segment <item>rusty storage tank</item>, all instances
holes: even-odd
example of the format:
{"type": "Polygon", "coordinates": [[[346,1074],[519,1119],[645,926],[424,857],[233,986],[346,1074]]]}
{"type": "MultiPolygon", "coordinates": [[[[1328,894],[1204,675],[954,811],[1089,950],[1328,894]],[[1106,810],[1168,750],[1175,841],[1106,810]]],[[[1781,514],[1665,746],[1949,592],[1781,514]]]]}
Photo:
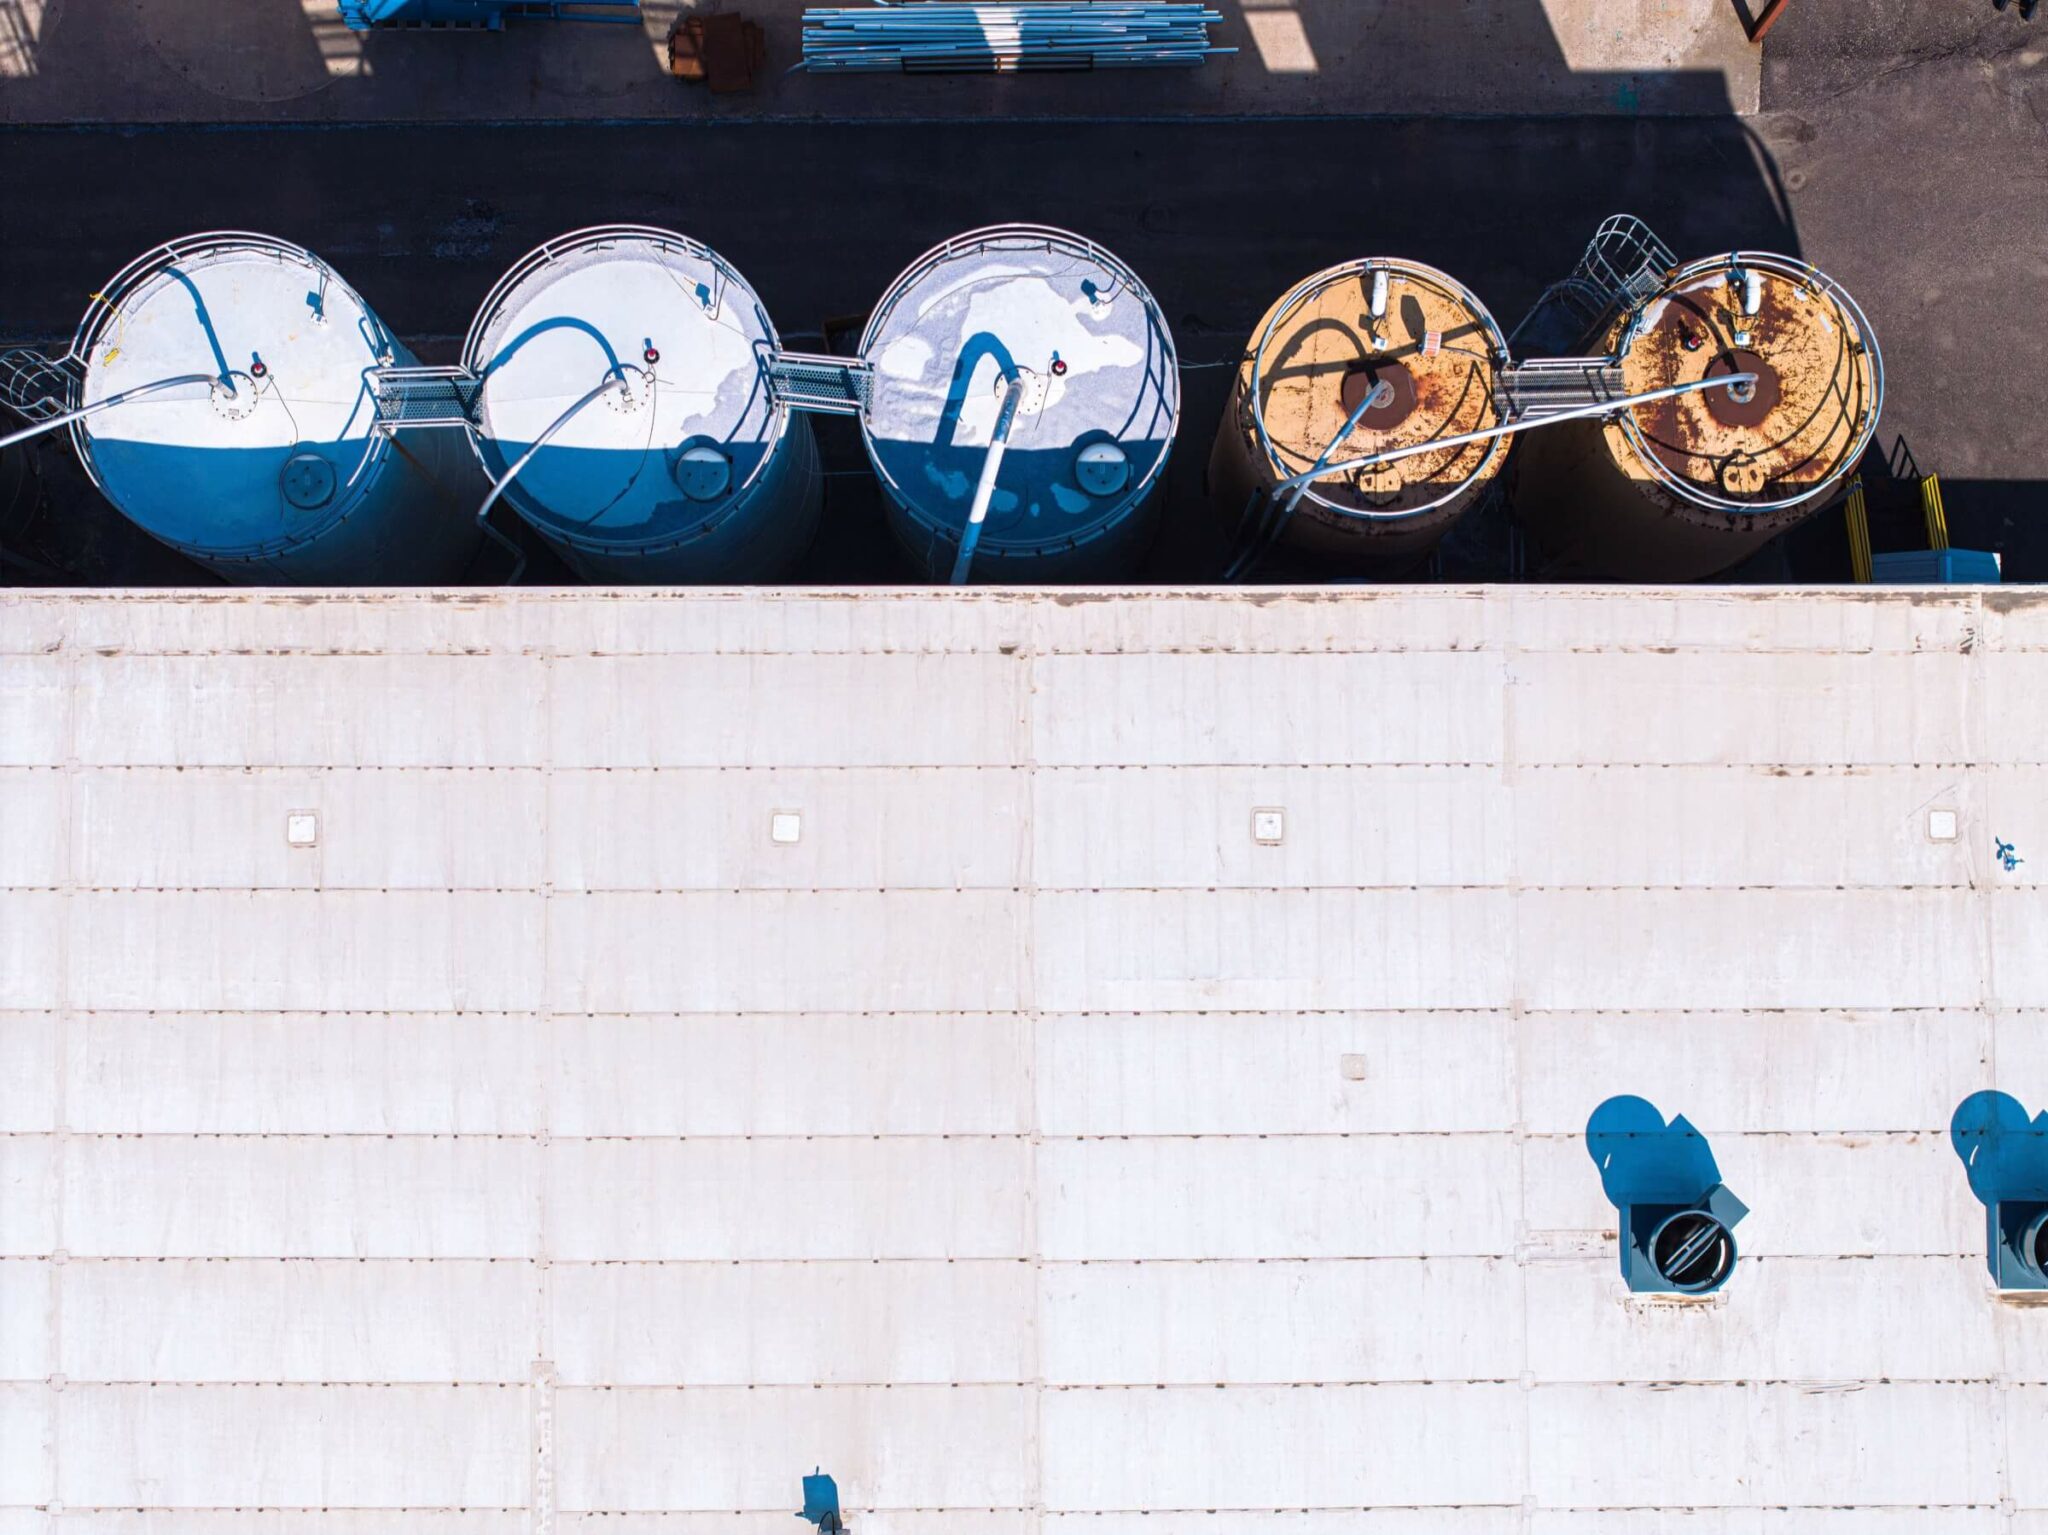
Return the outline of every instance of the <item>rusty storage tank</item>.
{"type": "MultiPolygon", "coordinates": [[[[1430,267],[1398,259],[1367,258],[1332,267],[1301,281],[1270,308],[1250,338],[1211,451],[1209,493],[1227,533],[1241,537],[1280,481],[1313,468],[1328,450],[1330,463],[1489,429],[1500,422],[1495,380],[1508,359],[1505,337],[1485,307],[1462,283],[1430,267]],[[1330,446],[1358,408],[1382,382],[1389,387],[1342,442],[1330,446]]],[[[1295,550],[1349,564],[1386,567],[1409,564],[1424,556],[1497,479],[1508,449],[1505,437],[1424,453],[1314,481],[1276,535],[1295,550]]]]}
{"type": "Polygon", "coordinates": [[[415,433],[402,445],[378,428],[369,372],[414,361],[375,313],[328,265],[304,249],[261,234],[208,233],[166,244],[130,263],[95,296],[70,347],[84,407],[165,380],[187,377],[197,382],[109,406],[71,424],[72,440],[90,477],[118,510],[153,536],[235,582],[430,582],[460,577],[481,541],[472,517],[475,471],[454,432],[415,433]]]}
{"type": "Polygon", "coordinates": [[[1177,361],[1165,315],[1136,275],[1112,254],[1075,234],[1039,226],[1007,225],[965,233],[927,252],[901,274],[877,305],[859,347],[872,375],[862,432],[884,490],[891,529],[912,558],[941,578],[953,567],[1012,382],[1021,386],[970,572],[978,580],[1021,583],[1108,578],[1131,573],[1156,531],[1156,491],[1167,465],[1181,405],[1177,361]]]}
{"type": "Polygon", "coordinates": [[[462,362],[479,382],[472,442],[494,483],[523,460],[504,500],[588,579],[640,582],[751,582],[785,576],[811,543],[821,513],[822,483],[811,426],[780,402],[768,374],[780,342],[764,306],[744,279],[710,248],[669,230],[620,225],[583,229],[544,244],[514,266],[487,297],[467,335],[462,362]]]}
{"type": "Polygon", "coordinates": [[[1563,423],[1526,432],[1518,454],[1516,508],[1536,539],[1549,553],[1622,580],[1689,580],[1720,573],[1821,508],[1848,477],[1875,432],[1884,391],[1881,355],[1864,313],[1841,287],[1807,263],[1777,255],[1737,251],[1680,266],[1624,304],[1599,336],[1596,348],[1618,371],[1620,392],[1635,394],[1728,374],[1755,373],[1754,385],[1700,391],[1633,408],[1608,418],[1563,423]]]}

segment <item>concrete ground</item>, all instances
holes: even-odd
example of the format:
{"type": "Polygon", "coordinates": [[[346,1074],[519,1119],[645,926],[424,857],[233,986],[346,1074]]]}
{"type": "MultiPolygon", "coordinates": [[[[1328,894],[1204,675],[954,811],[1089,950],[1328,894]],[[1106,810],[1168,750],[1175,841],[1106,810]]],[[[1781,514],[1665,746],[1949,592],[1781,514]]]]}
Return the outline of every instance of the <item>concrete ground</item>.
{"type": "Polygon", "coordinates": [[[1667,113],[1756,109],[1760,69],[1734,9],[1715,0],[1216,0],[1215,44],[1239,50],[1196,71],[1014,77],[792,76],[807,0],[644,0],[641,26],[528,23],[497,34],[349,33],[330,0],[0,0],[0,122],[465,121],[534,118],[608,119],[1277,114],[1316,113],[1667,113]],[[770,67],[754,95],[716,97],[665,75],[665,35],[679,12],[738,9],[766,28],[770,67]]]}

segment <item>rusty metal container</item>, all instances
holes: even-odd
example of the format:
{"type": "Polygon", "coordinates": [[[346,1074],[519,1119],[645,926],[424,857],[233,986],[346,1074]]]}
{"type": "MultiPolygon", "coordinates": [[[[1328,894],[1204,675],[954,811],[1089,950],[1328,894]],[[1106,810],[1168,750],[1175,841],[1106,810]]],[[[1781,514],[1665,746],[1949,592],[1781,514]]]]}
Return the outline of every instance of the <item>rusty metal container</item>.
{"type": "Polygon", "coordinates": [[[1515,508],[1548,558],[1563,565],[1626,580],[1690,580],[1724,571],[1826,505],[1848,477],[1875,433],[1883,396],[1883,363],[1869,323],[1852,298],[1827,276],[1796,258],[1737,251],[1684,265],[1619,309],[1600,335],[1598,349],[1617,366],[1631,395],[1729,373],[1755,373],[1756,383],[1734,390],[1708,390],[1637,407],[1608,419],[1569,422],[1525,432],[1517,454],[1515,508]]]}
{"type": "MultiPolygon", "coordinates": [[[[1270,308],[1250,338],[1212,448],[1208,481],[1210,497],[1228,533],[1238,536],[1281,480],[1330,462],[1484,430],[1500,422],[1495,380],[1508,359],[1505,339],[1489,312],[1467,288],[1442,272],[1404,259],[1368,258],[1325,269],[1298,284],[1270,308]],[[1391,396],[1367,409],[1350,435],[1331,446],[1358,406],[1383,381],[1391,396]]],[[[1316,480],[1276,532],[1280,544],[1345,565],[1389,570],[1421,560],[1496,480],[1506,456],[1505,438],[1430,452],[1316,480]]]]}

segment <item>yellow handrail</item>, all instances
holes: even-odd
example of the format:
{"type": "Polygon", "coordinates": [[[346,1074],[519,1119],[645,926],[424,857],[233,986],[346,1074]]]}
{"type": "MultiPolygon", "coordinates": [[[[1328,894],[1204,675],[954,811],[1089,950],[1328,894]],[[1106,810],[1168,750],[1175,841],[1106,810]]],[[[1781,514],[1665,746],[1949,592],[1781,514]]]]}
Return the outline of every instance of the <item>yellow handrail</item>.
{"type": "Polygon", "coordinates": [[[1949,550],[1950,545],[1940,484],[1938,474],[1929,474],[1920,481],[1920,494],[1930,549],[1938,552],[1949,550]]]}
{"type": "Polygon", "coordinates": [[[1858,584],[1870,584],[1873,579],[1873,563],[1864,487],[1860,475],[1851,483],[1845,512],[1853,578],[1858,584]]]}

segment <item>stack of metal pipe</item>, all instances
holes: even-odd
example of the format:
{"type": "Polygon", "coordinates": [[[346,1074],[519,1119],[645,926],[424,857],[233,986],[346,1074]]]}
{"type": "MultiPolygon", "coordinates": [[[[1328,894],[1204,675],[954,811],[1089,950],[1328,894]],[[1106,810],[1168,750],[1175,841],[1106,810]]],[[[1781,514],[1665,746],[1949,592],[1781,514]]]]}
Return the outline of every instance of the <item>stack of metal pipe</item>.
{"type": "Polygon", "coordinates": [[[909,4],[856,8],[822,7],[805,11],[802,67],[813,72],[1014,72],[1200,66],[1209,56],[1237,51],[1210,45],[1208,27],[1222,21],[1220,13],[1199,3],[1168,0],[1042,0],[1004,4],[955,4],[937,0],[909,4]]]}

